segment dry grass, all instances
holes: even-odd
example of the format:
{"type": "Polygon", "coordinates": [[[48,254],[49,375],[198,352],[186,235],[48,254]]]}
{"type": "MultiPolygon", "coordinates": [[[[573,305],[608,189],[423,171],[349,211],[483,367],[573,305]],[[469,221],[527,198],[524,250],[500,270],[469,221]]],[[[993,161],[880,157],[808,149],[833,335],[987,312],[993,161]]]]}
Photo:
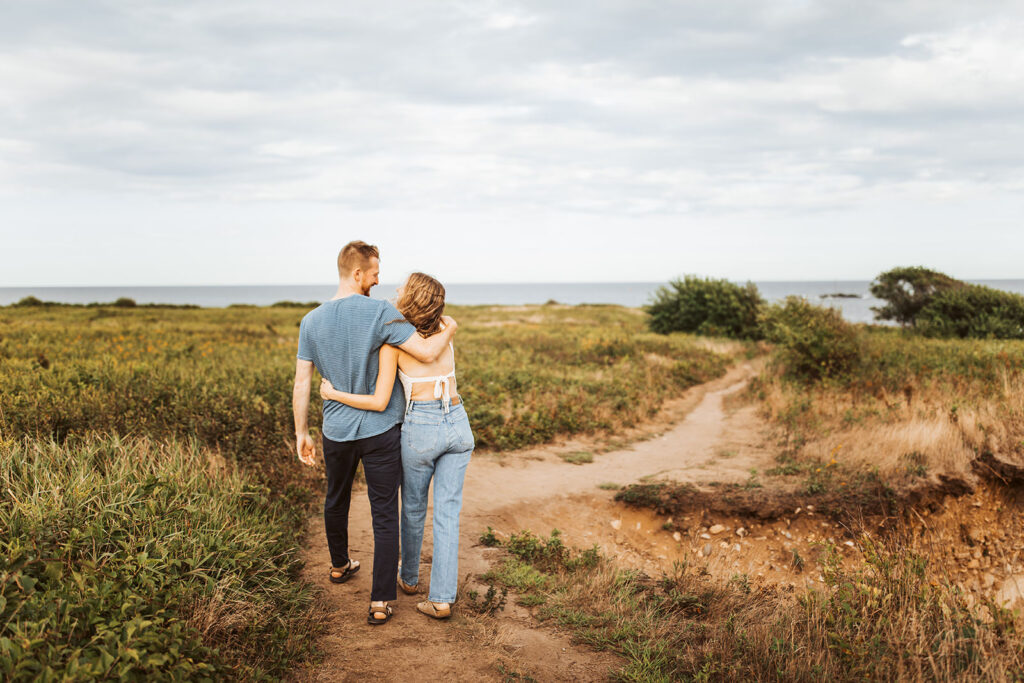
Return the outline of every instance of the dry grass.
{"type": "MultiPolygon", "coordinates": [[[[743,575],[724,579],[678,563],[672,575],[653,579],[617,568],[611,560],[603,557],[591,566],[554,565],[543,555],[533,559],[533,570],[549,578],[537,591],[544,600],[534,613],[540,620],[572,631],[577,641],[624,656],[625,664],[615,679],[626,681],[711,680],[841,681],[878,680],[1015,681],[1024,671],[1024,641],[1019,617],[991,605],[975,610],[957,590],[942,586],[928,576],[918,542],[904,526],[881,542],[863,536],[860,545],[867,562],[858,570],[845,570],[837,560],[826,560],[824,588],[803,595],[775,588],[753,588],[743,575]]],[[[511,542],[508,550],[526,562],[511,542]]]]}
{"type": "Polygon", "coordinates": [[[1023,465],[1024,435],[1024,345],[995,341],[938,341],[870,332],[864,338],[865,351],[860,368],[844,380],[809,384],[786,381],[773,366],[752,384],[747,396],[759,402],[764,416],[774,425],[786,458],[826,464],[833,459],[852,468],[873,470],[896,488],[950,479],[975,483],[980,459],[990,458],[1011,470],[1023,465]]]}

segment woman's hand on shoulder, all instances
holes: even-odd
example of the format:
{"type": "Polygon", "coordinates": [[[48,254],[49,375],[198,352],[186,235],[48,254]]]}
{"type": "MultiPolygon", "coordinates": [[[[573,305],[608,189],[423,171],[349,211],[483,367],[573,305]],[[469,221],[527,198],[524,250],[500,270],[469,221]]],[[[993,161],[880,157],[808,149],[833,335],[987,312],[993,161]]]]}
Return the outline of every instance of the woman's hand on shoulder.
{"type": "Polygon", "coordinates": [[[334,388],[331,382],[327,378],[322,378],[320,386],[320,394],[322,399],[329,400],[331,399],[332,392],[334,392],[334,388]]]}

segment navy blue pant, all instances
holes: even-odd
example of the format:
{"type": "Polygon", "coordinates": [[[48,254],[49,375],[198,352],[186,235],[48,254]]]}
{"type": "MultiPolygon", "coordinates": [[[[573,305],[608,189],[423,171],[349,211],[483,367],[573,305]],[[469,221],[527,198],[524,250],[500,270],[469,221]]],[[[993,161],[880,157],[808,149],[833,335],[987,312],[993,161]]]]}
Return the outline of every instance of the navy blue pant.
{"type": "Polygon", "coordinates": [[[336,442],[324,437],[323,448],[327,482],[327,491],[324,508],[325,529],[333,567],[344,567],[349,560],[348,545],[348,521],[352,486],[358,463],[362,460],[371,510],[374,544],[373,577],[370,601],[387,601],[397,599],[396,589],[399,545],[399,489],[402,478],[401,443],[401,424],[379,435],[348,442],[336,442]]]}

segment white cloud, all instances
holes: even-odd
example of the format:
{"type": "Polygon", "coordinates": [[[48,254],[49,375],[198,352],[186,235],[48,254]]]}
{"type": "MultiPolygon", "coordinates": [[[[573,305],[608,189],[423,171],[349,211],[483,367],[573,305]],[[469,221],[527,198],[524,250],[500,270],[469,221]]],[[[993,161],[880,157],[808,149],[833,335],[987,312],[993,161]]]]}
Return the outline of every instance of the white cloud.
{"type": "MultiPolygon", "coordinates": [[[[0,191],[8,198],[73,194],[132,198],[145,205],[195,201],[209,206],[286,202],[325,204],[340,212],[402,211],[422,216],[532,216],[634,221],[640,232],[665,220],[747,221],[752,215],[797,223],[824,212],[859,212],[902,201],[907,216],[935,202],[977,202],[979,212],[995,197],[1012,197],[1024,184],[1019,152],[1024,143],[1024,12],[1011,5],[908,0],[860,3],[854,8],[824,2],[634,3],[624,1],[419,3],[231,2],[132,3],[85,11],[75,3],[21,4],[0,30],[0,191]]],[[[74,218],[49,207],[41,215],[59,231],[74,218]]]]}

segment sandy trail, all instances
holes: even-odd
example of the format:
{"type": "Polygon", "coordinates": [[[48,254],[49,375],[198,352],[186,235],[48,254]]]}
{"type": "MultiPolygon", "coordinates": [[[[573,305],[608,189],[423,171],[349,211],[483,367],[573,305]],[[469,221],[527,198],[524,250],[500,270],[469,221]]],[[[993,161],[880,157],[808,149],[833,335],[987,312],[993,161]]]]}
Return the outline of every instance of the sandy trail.
{"type": "MultiPolygon", "coordinates": [[[[467,471],[460,535],[460,575],[472,577],[487,570],[500,551],[479,546],[478,539],[487,525],[506,532],[528,527],[545,536],[554,527],[564,530],[570,544],[587,545],[596,542],[612,554],[621,555],[630,540],[607,538],[591,530],[606,529],[609,515],[622,515],[621,506],[612,502],[613,493],[597,488],[604,483],[628,484],[643,478],[669,478],[679,481],[719,480],[734,481],[745,478],[752,463],[760,464],[764,455],[744,446],[756,439],[756,420],[748,410],[730,416],[723,406],[723,397],[740,390],[755,369],[744,363],[717,380],[691,389],[685,398],[691,411],[682,421],[661,436],[595,457],[594,463],[578,466],[561,461],[550,447],[526,450],[504,457],[476,456],[467,471]]],[[[319,644],[326,654],[321,666],[298,677],[304,680],[356,681],[368,676],[390,681],[467,680],[508,680],[501,669],[522,671],[539,680],[604,680],[620,663],[614,656],[573,645],[567,635],[537,627],[528,610],[510,604],[493,620],[474,619],[457,612],[449,622],[436,622],[415,612],[415,603],[423,597],[399,595],[391,623],[381,627],[367,626],[365,618],[369,597],[373,543],[368,501],[363,488],[353,493],[350,527],[351,554],[364,563],[361,572],[351,582],[339,586],[328,583],[329,561],[320,514],[310,520],[304,577],[325,588],[330,613],[327,636],[319,644]]],[[[425,589],[430,571],[431,531],[428,513],[420,580],[425,589]]],[[[655,550],[644,548],[636,556],[648,555],[655,550]]]]}

